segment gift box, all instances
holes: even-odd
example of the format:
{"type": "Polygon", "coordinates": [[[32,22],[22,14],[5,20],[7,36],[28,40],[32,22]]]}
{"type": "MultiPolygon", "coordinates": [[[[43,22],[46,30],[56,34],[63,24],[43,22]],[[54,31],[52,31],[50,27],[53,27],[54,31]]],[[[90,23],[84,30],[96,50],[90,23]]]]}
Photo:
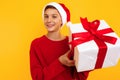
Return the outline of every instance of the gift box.
{"type": "Polygon", "coordinates": [[[120,56],[120,40],[118,36],[117,35],[104,20],[96,20],[92,22],[88,22],[87,18],[81,18],[81,23],[77,23],[75,24],[69,23],[68,25],[70,30],[70,34],[69,39],[73,49],[74,49],[74,55],[75,65],[78,73],[79,72],[91,70],[97,69],[104,68],[112,66],[114,66],[118,63],[120,56]]]}

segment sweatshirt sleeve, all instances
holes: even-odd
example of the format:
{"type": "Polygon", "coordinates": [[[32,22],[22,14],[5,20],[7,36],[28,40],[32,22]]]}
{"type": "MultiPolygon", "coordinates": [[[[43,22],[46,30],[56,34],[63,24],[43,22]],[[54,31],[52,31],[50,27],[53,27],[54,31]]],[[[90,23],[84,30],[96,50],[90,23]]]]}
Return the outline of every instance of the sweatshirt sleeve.
{"type": "Polygon", "coordinates": [[[53,80],[53,78],[54,78],[59,75],[59,74],[65,70],[66,70],[66,67],[60,63],[58,59],[57,59],[52,63],[49,65],[45,67],[42,66],[40,61],[37,55],[33,44],[31,44],[30,53],[30,68],[31,72],[32,80],[53,80]]]}
{"type": "Polygon", "coordinates": [[[78,75],[79,79],[82,80],[87,80],[88,76],[90,71],[86,71],[82,72],[79,72],[78,75]]]}

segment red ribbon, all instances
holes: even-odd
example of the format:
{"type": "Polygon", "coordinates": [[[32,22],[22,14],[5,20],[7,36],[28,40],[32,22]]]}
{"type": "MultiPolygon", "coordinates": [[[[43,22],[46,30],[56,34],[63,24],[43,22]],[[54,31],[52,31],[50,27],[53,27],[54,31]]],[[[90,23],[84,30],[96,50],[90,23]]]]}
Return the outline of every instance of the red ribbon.
{"type": "Polygon", "coordinates": [[[96,20],[92,22],[88,22],[87,18],[79,18],[81,19],[81,23],[82,23],[84,29],[88,31],[87,32],[73,33],[72,36],[72,42],[69,43],[71,43],[73,48],[78,45],[89,41],[94,40],[96,43],[99,49],[97,57],[97,61],[95,65],[95,69],[103,67],[102,66],[106,55],[107,49],[107,45],[104,43],[107,42],[113,44],[115,44],[116,40],[117,40],[117,38],[109,36],[103,35],[107,33],[113,32],[114,31],[110,28],[103,29],[101,30],[97,30],[100,24],[100,21],[98,20],[96,20]]]}

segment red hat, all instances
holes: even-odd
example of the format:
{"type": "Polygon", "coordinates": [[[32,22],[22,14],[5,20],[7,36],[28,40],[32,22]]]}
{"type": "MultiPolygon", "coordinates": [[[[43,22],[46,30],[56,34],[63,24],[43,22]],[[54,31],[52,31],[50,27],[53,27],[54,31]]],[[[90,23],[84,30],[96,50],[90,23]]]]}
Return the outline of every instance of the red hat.
{"type": "Polygon", "coordinates": [[[44,11],[46,7],[50,5],[51,6],[55,7],[58,11],[60,14],[62,18],[62,26],[66,23],[70,21],[70,12],[68,8],[63,4],[61,3],[60,3],[53,2],[49,3],[45,6],[43,10],[43,14],[41,15],[44,15],[44,11]]]}

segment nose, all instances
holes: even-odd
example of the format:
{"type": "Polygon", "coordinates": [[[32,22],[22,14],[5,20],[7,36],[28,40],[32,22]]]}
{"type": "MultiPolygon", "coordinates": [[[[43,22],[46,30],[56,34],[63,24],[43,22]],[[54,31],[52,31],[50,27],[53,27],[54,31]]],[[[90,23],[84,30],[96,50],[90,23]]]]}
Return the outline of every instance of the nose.
{"type": "Polygon", "coordinates": [[[51,16],[50,18],[49,16],[47,22],[51,22],[52,20],[51,16]]]}

